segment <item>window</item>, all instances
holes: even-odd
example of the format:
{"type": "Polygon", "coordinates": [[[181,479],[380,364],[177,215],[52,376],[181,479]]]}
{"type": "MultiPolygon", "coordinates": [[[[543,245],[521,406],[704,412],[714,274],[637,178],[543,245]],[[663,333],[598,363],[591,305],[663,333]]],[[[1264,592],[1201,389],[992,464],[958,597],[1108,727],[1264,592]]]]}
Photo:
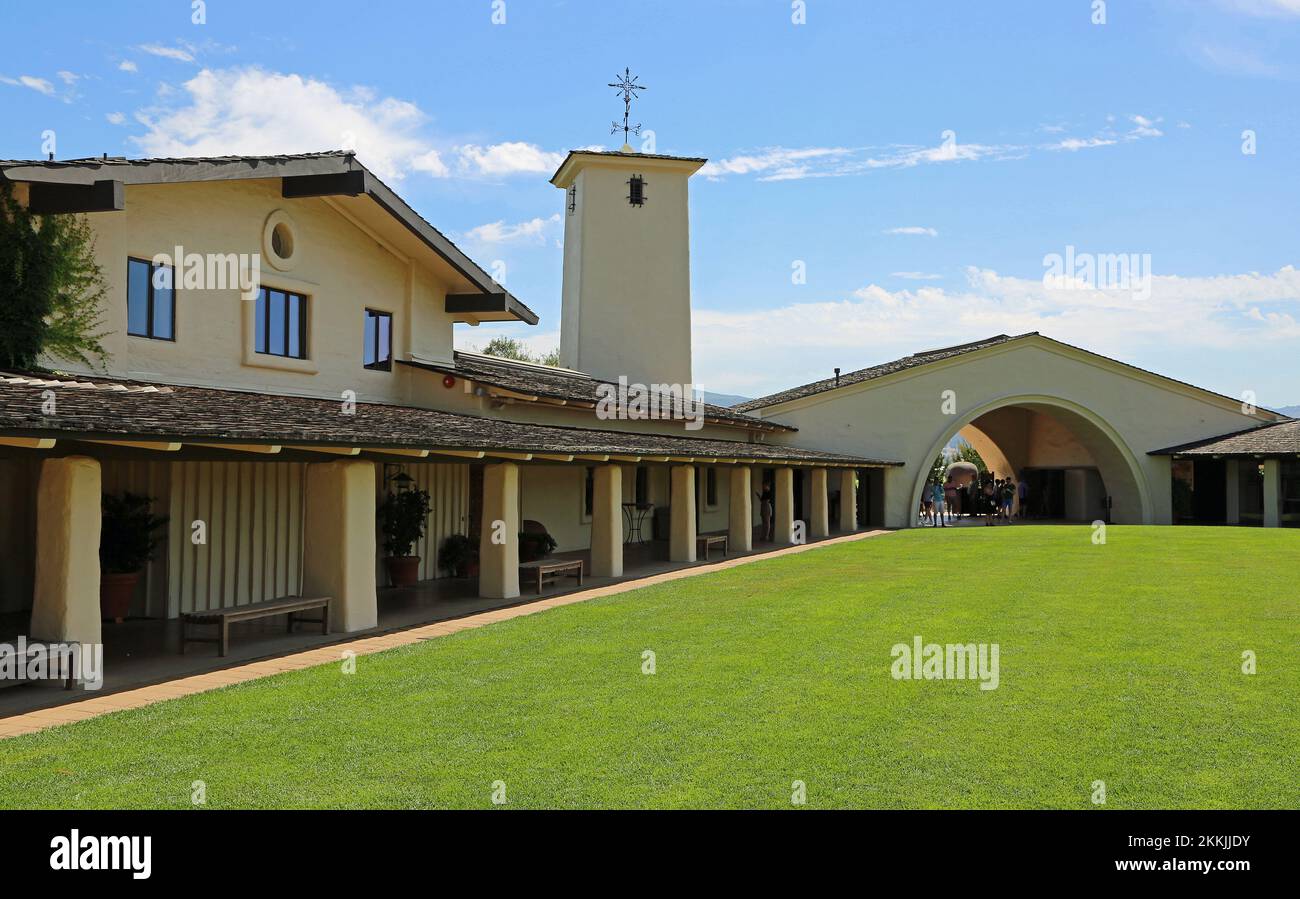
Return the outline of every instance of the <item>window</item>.
{"type": "Polygon", "coordinates": [[[710,467],[705,470],[705,505],[709,508],[714,508],[718,505],[717,478],[717,469],[710,467]]]}
{"type": "Polygon", "coordinates": [[[365,368],[375,370],[391,371],[392,357],[392,318],[391,313],[365,309],[363,363],[365,368]]]}
{"type": "Polygon", "coordinates": [[[644,205],[646,199],[644,178],[640,175],[633,175],[628,182],[629,188],[629,194],[628,198],[631,205],[639,207],[644,205]]]}
{"type": "Polygon", "coordinates": [[[127,294],[129,335],[164,340],[174,340],[174,316],[175,308],[174,273],[172,267],[155,265],[148,261],[129,257],[127,294]]]}
{"type": "Polygon", "coordinates": [[[307,358],[306,346],[307,324],[307,298],[300,294],[264,287],[258,293],[255,310],[255,352],[271,355],[302,359],[307,358]]]}
{"type": "Polygon", "coordinates": [[[634,497],[636,504],[645,504],[648,500],[648,469],[643,466],[639,466],[636,470],[634,497]]]}
{"type": "Polygon", "coordinates": [[[583,518],[588,520],[592,517],[594,508],[594,491],[595,487],[594,480],[595,467],[587,467],[585,470],[585,478],[583,508],[583,518]]]}

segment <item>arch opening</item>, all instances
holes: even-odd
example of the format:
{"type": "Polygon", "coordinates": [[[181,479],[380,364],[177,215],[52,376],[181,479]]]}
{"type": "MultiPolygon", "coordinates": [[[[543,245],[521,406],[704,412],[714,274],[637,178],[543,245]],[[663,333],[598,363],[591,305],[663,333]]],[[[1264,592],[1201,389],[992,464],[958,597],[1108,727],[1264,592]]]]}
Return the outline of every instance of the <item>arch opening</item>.
{"type": "Polygon", "coordinates": [[[1151,521],[1151,504],[1145,479],[1134,455],[1109,425],[1089,410],[1068,401],[1046,396],[1006,397],[966,411],[949,422],[936,440],[930,455],[919,461],[910,510],[915,524],[934,459],[959,435],[977,451],[997,478],[1011,477],[1029,488],[1024,511],[1017,496],[1015,511],[1036,518],[1082,522],[1141,523],[1151,521]]]}

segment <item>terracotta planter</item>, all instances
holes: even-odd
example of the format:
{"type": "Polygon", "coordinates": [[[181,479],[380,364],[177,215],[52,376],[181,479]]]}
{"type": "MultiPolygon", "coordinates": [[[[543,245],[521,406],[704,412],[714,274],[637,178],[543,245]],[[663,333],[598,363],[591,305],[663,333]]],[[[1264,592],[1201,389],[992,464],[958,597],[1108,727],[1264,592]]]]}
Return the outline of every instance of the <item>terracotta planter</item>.
{"type": "Polygon", "coordinates": [[[401,557],[385,557],[385,562],[391,586],[396,587],[408,587],[417,583],[420,557],[412,556],[403,556],[401,557]]]}
{"type": "Polygon", "coordinates": [[[111,618],[120,625],[128,614],[140,576],[139,571],[129,573],[102,573],[100,592],[101,614],[103,618],[111,618]]]}

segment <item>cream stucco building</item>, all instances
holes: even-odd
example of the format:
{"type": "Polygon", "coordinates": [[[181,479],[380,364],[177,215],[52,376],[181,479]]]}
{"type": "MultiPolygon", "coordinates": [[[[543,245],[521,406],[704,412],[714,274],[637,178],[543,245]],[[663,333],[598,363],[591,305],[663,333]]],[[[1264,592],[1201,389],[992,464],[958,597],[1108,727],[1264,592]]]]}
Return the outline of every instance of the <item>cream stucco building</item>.
{"type": "Polygon", "coordinates": [[[601,404],[610,383],[681,385],[692,383],[688,181],[704,159],[575,150],[555,174],[566,218],[560,354],[564,368],[547,368],[453,351],[454,325],[538,318],[350,154],[162,160],[104,159],[0,163],[0,177],[34,213],[88,215],[105,281],[106,360],[100,369],[47,358],[44,372],[6,372],[0,382],[0,545],[7,577],[0,579],[0,614],[29,617],[32,636],[93,642],[111,639],[98,611],[100,496],[125,491],[147,494],[169,518],[164,550],[146,570],[132,605],[132,618],[162,621],[291,596],[329,596],[335,631],[366,631],[381,619],[384,576],[375,522],[375,506],[400,480],[430,491],[434,510],[417,549],[422,581],[446,578],[437,557],[448,536],[468,535],[479,547],[478,595],[509,601],[521,594],[517,533],[528,521],[552,534],[561,557],[582,558],[588,577],[629,577],[641,563],[692,564],[706,534],[726,535],[730,552],[749,552],[862,528],[912,526],[930,464],[955,435],[965,436],[998,472],[1031,478],[1054,497],[1053,518],[1155,524],[1186,520],[1273,525],[1300,523],[1299,432],[1287,418],[1033,333],[928,351],[730,408],[675,406],[668,418],[639,418],[635,403],[601,404]],[[764,533],[761,495],[771,496],[771,537],[764,533]]]}

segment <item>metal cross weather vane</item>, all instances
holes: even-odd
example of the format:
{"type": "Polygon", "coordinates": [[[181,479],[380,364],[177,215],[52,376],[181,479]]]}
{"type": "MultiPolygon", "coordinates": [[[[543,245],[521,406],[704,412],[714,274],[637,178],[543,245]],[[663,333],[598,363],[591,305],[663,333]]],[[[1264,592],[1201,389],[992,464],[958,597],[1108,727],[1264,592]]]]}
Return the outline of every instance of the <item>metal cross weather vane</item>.
{"type": "Polygon", "coordinates": [[[625,115],[621,126],[617,121],[612,123],[611,133],[616,133],[621,129],[625,136],[625,146],[629,145],[628,140],[629,133],[640,134],[641,124],[629,125],[630,105],[633,99],[639,99],[638,91],[649,89],[645,86],[637,83],[637,76],[630,76],[630,68],[625,68],[625,73],[618,82],[611,83],[607,86],[617,89],[622,95],[625,105],[625,115]]]}

